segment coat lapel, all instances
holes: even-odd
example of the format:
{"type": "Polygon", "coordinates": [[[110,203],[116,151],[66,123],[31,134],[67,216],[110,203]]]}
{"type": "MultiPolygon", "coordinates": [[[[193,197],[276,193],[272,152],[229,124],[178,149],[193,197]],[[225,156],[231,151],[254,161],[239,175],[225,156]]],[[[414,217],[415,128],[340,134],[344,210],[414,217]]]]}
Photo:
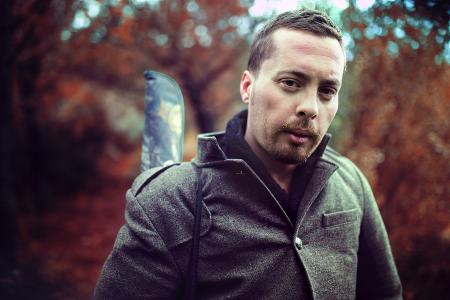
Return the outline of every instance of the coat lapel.
{"type": "Polygon", "coordinates": [[[324,189],[328,182],[329,177],[338,169],[338,166],[322,158],[317,162],[315,169],[307,187],[304,195],[300,204],[297,213],[296,236],[300,228],[308,210],[321,192],[324,189]]]}

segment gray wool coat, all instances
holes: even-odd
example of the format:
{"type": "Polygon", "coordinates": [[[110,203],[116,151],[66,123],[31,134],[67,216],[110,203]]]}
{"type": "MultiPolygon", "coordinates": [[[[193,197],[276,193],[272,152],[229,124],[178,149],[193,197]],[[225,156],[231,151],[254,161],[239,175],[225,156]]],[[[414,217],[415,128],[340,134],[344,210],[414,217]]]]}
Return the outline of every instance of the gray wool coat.
{"type": "MultiPolygon", "coordinates": [[[[364,176],[350,161],[328,147],[318,162],[299,207],[296,222],[292,223],[272,193],[249,166],[241,159],[227,159],[218,142],[223,133],[200,135],[198,155],[194,162],[202,168],[203,192],[201,235],[198,269],[198,299],[401,299],[401,286],[384,225],[370,188],[364,176]]],[[[188,266],[191,246],[196,185],[196,176],[191,162],[169,167],[152,169],[141,174],[127,193],[126,223],[119,232],[113,249],[105,263],[94,293],[94,299],[182,299],[183,286],[188,266]]]]}

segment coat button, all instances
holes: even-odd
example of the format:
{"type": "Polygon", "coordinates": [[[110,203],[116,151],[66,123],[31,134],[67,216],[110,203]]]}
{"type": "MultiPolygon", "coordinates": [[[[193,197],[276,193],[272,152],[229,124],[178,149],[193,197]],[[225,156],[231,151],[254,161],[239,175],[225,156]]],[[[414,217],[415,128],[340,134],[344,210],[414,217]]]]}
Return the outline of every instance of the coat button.
{"type": "Polygon", "coordinates": [[[302,240],[298,237],[296,237],[295,240],[295,242],[294,242],[297,249],[300,250],[302,249],[303,245],[302,240]]]}

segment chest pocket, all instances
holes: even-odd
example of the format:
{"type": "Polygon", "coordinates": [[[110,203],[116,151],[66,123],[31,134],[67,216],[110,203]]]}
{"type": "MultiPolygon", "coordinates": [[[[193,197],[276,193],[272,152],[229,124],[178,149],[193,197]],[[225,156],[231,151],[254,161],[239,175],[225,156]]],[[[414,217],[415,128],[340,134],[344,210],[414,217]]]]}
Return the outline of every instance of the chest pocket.
{"type": "Polygon", "coordinates": [[[355,222],[358,218],[358,210],[357,208],[353,208],[348,210],[336,212],[328,213],[324,213],[322,216],[322,226],[325,227],[332,227],[336,226],[343,225],[355,222]]]}

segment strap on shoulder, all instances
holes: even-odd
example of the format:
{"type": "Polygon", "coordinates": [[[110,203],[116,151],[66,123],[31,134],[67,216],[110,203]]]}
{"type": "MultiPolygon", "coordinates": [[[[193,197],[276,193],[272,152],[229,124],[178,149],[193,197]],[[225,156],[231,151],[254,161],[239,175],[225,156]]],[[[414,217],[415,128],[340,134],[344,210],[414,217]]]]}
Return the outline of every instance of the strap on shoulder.
{"type": "Polygon", "coordinates": [[[166,170],[176,165],[180,165],[180,163],[173,163],[164,166],[156,167],[147,170],[141,173],[135,180],[132,185],[131,190],[134,196],[136,197],[148,183],[159,175],[166,170]]]}
{"type": "Polygon", "coordinates": [[[202,197],[203,182],[201,176],[201,168],[192,163],[192,165],[196,173],[197,181],[196,194],[194,216],[193,236],[192,241],[192,245],[188,271],[186,279],[185,288],[185,299],[189,300],[193,300],[195,299],[198,274],[199,242],[200,240],[201,218],[202,212],[202,207],[203,195],[202,197]]]}

